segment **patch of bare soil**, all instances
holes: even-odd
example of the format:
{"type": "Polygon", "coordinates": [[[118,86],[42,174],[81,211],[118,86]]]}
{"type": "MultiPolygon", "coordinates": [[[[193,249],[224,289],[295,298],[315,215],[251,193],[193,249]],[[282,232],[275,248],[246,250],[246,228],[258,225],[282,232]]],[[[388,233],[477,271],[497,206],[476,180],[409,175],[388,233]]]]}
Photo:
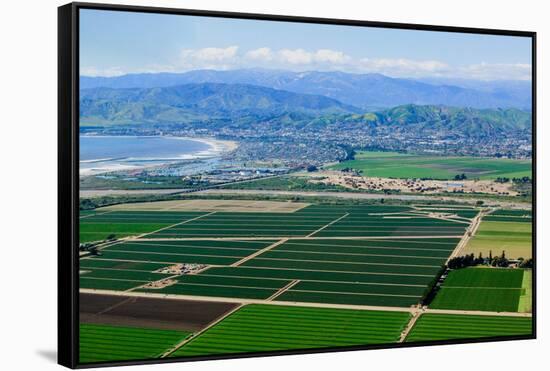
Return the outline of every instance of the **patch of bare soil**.
{"type": "Polygon", "coordinates": [[[208,266],[204,264],[196,264],[180,263],[170,266],[161,268],[153,272],[155,273],[159,273],[175,275],[194,274],[201,271],[208,266]]]}
{"type": "Polygon", "coordinates": [[[447,181],[441,180],[401,179],[386,178],[368,177],[337,171],[326,171],[319,173],[322,177],[308,179],[309,182],[313,183],[329,185],[338,185],[349,189],[381,192],[388,191],[408,193],[430,194],[453,193],[478,193],[514,196],[518,194],[512,183],[500,183],[490,180],[451,180],[447,181]]]}
{"type": "Polygon", "coordinates": [[[255,200],[220,200],[199,199],[195,200],[175,200],[135,203],[121,204],[104,207],[100,210],[115,210],[119,211],[123,210],[158,211],[175,211],[230,212],[258,212],[281,213],[291,213],[301,209],[309,205],[308,203],[298,202],[269,201],[255,200]]]}
{"type": "Polygon", "coordinates": [[[92,323],[151,328],[191,331],[198,331],[235,308],[238,304],[233,303],[211,302],[188,300],[137,297],[82,293],[79,298],[81,323],[92,323]]]}
{"type": "Polygon", "coordinates": [[[143,286],[143,288],[150,289],[163,289],[163,288],[171,286],[177,283],[177,280],[171,279],[164,279],[157,281],[151,282],[143,286]]]}

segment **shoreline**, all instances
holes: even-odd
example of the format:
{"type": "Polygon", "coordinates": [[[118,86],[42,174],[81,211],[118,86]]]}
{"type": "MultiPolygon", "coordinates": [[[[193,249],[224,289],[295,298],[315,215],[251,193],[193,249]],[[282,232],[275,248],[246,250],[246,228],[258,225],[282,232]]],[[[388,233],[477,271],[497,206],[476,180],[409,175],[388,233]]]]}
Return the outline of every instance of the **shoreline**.
{"type": "MultiPolygon", "coordinates": [[[[162,138],[200,142],[210,147],[208,149],[191,153],[181,154],[177,157],[171,158],[135,158],[113,159],[96,159],[80,160],[78,164],[102,164],[103,166],[88,168],[79,167],[79,176],[83,177],[102,174],[116,171],[131,170],[135,170],[149,168],[185,160],[214,158],[235,150],[239,145],[237,141],[223,140],[210,137],[156,136],[142,136],[149,138],[162,138]]],[[[111,135],[97,136],[94,135],[86,137],[105,138],[121,137],[132,138],[138,138],[141,136],[115,136],[111,135]]]]}

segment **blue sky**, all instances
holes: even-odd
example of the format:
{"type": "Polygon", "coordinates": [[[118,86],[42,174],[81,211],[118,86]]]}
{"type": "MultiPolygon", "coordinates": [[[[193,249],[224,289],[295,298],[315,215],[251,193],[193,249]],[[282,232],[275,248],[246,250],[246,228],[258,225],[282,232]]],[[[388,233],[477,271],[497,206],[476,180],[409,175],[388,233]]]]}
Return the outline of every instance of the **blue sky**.
{"type": "Polygon", "coordinates": [[[359,73],[375,72],[397,77],[426,77],[527,80],[531,72],[531,43],[530,38],[387,29],[265,21],[91,10],[81,10],[80,29],[80,52],[81,74],[92,76],[112,76],[130,73],[153,72],[182,72],[197,69],[277,68],[298,71],[321,70],[336,70],[359,73]]]}

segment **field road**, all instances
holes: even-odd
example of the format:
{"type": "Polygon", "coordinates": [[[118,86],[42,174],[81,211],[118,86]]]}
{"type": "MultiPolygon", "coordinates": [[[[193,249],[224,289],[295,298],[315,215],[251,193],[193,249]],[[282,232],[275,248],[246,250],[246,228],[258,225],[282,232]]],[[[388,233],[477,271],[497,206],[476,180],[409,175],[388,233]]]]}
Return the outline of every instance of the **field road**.
{"type": "Polygon", "coordinates": [[[329,197],[359,199],[379,199],[383,198],[388,199],[411,200],[445,200],[445,197],[407,195],[398,195],[394,194],[390,195],[370,193],[348,192],[325,192],[317,191],[313,192],[305,191],[289,191],[267,190],[247,190],[219,189],[208,189],[200,191],[194,193],[196,194],[219,195],[279,195],[296,196],[329,197]]]}
{"type": "MultiPolygon", "coordinates": [[[[389,236],[362,236],[358,237],[352,236],[336,236],[338,237],[330,236],[325,237],[305,236],[281,236],[255,236],[249,237],[245,236],[241,237],[237,236],[233,237],[180,237],[168,238],[164,237],[146,238],[140,238],[138,242],[155,241],[184,241],[217,240],[227,241],[266,240],[274,240],[285,238],[295,240],[383,240],[416,239],[435,239],[458,238],[462,238],[462,235],[439,235],[435,236],[431,235],[389,236]]],[[[131,241],[136,239],[131,236],[122,238],[117,242],[131,241]]]]}
{"type": "Polygon", "coordinates": [[[254,253],[249,255],[238,261],[230,265],[231,267],[235,267],[240,265],[264,253],[282,244],[283,244],[289,240],[288,238],[284,238],[264,248],[259,250],[254,253]]]}
{"type": "MultiPolygon", "coordinates": [[[[317,197],[330,197],[348,199],[370,199],[374,200],[379,199],[391,199],[409,201],[414,200],[437,201],[456,201],[472,205],[478,200],[482,200],[488,205],[497,204],[501,207],[508,208],[532,208],[530,203],[503,201],[492,199],[484,199],[482,196],[469,198],[440,196],[385,194],[353,192],[326,192],[288,191],[266,190],[242,190],[218,189],[213,187],[208,189],[194,190],[178,188],[170,189],[117,190],[80,190],[79,195],[82,198],[89,198],[107,196],[142,195],[174,195],[179,194],[184,195],[189,194],[213,196],[234,195],[275,195],[317,197]]],[[[214,187],[219,187],[222,185],[217,185],[214,187]]],[[[237,182],[231,184],[239,183],[237,182]]]]}
{"type": "Polygon", "coordinates": [[[108,189],[106,190],[80,190],[78,195],[82,198],[87,198],[109,196],[137,195],[148,195],[155,194],[160,195],[167,194],[176,194],[185,191],[184,189],[153,189],[131,190],[116,190],[108,189]]]}
{"type": "Polygon", "coordinates": [[[463,310],[456,310],[434,309],[427,308],[423,309],[422,313],[442,314],[465,315],[496,316],[519,317],[532,317],[532,313],[510,312],[495,312],[485,311],[463,310]]]}
{"type": "Polygon", "coordinates": [[[531,317],[532,313],[474,311],[464,310],[452,310],[432,309],[424,308],[419,311],[418,307],[399,307],[371,306],[340,304],[317,303],[282,301],[270,301],[263,299],[246,299],[223,297],[163,294],[139,292],[127,292],[93,289],[80,289],[80,293],[126,296],[149,298],[158,298],[182,300],[190,300],[203,301],[248,304],[259,304],[289,306],[313,307],[318,308],[350,309],[361,310],[369,310],[398,312],[419,313],[450,314],[476,315],[497,316],[524,317],[531,317]]]}
{"type": "Polygon", "coordinates": [[[199,331],[193,333],[189,336],[164,353],[162,354],[160,358],[165,358],[176,351],[184,345],[192,340],[196,338],[209,329],[226,318],[233,313],[240,309],[244,305],[242,304],[237,306],[230,311],[226,313],[210,323],[205,327],[199,331]]]}
{"type": "Polygon", "coordinates": [[[461,252],[467,245],[469,241],[475,234],[480,224],[482,217],[486,214],[481,210],[475,217],[472,221],[471,225],[468,227],[463,236],[445,263],[448,264],[450,260],[456,257],[460,256],[461,252]]]}
{"type": "Polygon", "coordinates": [[[162,294],[141,292],[128,292],[94,289],[80,289],[80,293],[112,295],[141,297],[146,298],[158,298],[182,300],[191,300],[217,302],[245,304],[267,304],[272,305],[295,306],[322,308],[350,309],[367,310],[375,310],[401,312],[411,312],[412,308],[400,307],[368,306],[340,304],[315,303],[303,302],[270,301],[263,299],[248,299],[224,297],[203,296],[185,295],[162,294]]]}
{"type": "Polygon", "coordinates": [[[155,194],[157,195],[168,194],[190,193],[199,192],[203,190],[218,188],[230,184],[237,184],[281,177],[287,174],[283,174],[281,175],[277,175],[251,179],[247,179],[233,182],[217,184],[205,187],[201,190],[190,188],[153,189],[134,189],[130,190],[112,189],[106,189],[96,190],[88,189],[79,191],[79,196],[84,198],[108,196],[133,195],[142,195],[155,194]]]}
{"type": "Polygon", "coordinates": [[[297,196],[322,197],[329,197],[349,199],[391,199],[408,201],[413,200],[438,201],[457,201],[466,204],[474,205],[476,201],[483,200],[486,205],[497,204],[502,207],[519,208],[531,208],[531,204],[519,202],[501,201],[493,199],[486,199],[482,196],[469,198],[463,197],[454,197],[431,195],[381,194],[377,193],[348,192],[296,191],[264,190],[244,190],[222,189],[204,189],[193,194],[206,195],[274,195],[297,196]]]}
{"type": "Polygon", "coordinates": [[[398,342],[403,343],[406,339],[413,328],[416,322],[420,317],[421,316],[420,309],[416,309],[418,310],[413,311],[410,319],[407,325],[401,334],[400,338],[398,342]]]}

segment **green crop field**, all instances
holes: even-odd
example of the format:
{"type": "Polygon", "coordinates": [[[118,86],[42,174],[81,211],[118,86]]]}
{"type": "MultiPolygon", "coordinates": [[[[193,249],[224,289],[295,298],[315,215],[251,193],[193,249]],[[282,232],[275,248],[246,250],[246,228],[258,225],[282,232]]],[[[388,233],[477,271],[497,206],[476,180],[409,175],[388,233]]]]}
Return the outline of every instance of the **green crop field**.
{"type": "Polygon", "coordinates": [[[102,240],[113,234],[118,238],[152,232],[161,228],[175,224],[205,214],[200,212],[167,212],[157,213],[134,211],[110,211],[106,212],[89,212],[81,213],[79,221],[80,243],[102,240]]]}
{"type": "Polygon", "coordinates": [[[396,342],[409,318],[409,314],[404,312],[391,312],[303,307],[270,305],[246,305],[174,352],[171,356],[194,356],[210,354],[222,354],[300,349],[311,349],[329,347],[374,344],[386,344],[396,342]]]}
{"type": "MultiPolygon", "coordinates": [[[[176,278],[177,284],[156,291],[169,294],[250,298],[265,299],[273,295],[280,289],[296,281],[293,286],[276,298],[281,301],[314,302],[366,305],[409,306],[417,303],[459,239],[399,240],[337,240],[325,239],[307,240],[291,239],[235,267],[212,267],[196,275],[190,276],[184,275],[176,278]]],[[[145,289],[136,289],[136,291],[153,291],[145,289]]]]}
{"type": "Polygon", "coordinates": [[[519,269],[497,268],[465,268],[451,271],[449,275],[437,293],[435,298],[430,305],[430,308],[439,309],[451,309],[514,312],[518,311],[520,298],[525,291],[522,285],[525,270],[519,269]]]}
{"type": "Polygon", "coordinates": [[[385,206],[369,206],[315,205],[304,208],[292,213],[240,213],[220,212],[208,215],[195,220],[159,231],[147,236],[151,238],[219,237],[304,237],[308,236],[325,237],[367,236],[438,235],[442,236],[453,235],[463,235],[468,222],[458,222],[454,220],[444,220],[427,217],[428,212],[414,211],[408,207],[385,206]]]}
{"type": "Polygon", "coordinates": [[[518,178],[526,176],[531,177],[531,160],[519,160],[472,157],[447,157],[405,154],[390,152],[359,152],[353,160],[345,161],[328,168],[338,170],[349,168],[361,171],[364,176],[373,177],[396,178],[417,178],[452,179],[458,174],[464,174],[471,179],[477,178],[482,179],[494,179],[498,177],[518,178]]]}
{"type": "Polygon", "coordinates": [[[138,240],[122,242],[103,249],[101,255],[80,259],[81,287],[86,288],[156,292],[165,294],[266,299],[294,281],[294,285],[276,299],[282,301],[293,301],[367,305],[408,306],[415,304],[422,297],[431,281],[457,243],[459,239],[415,239],[398,240],[387,239],[375,240],[290,239],[255,257],[236,266],[232,264],[280,240],[164,240],[160,241],[138,240]],[[160,280],[171,276],[153,271],[176,263],[203,264],[217,264],[195,275],[185,275],[173,277],[177,282],[173,285],[160,289],[138,288],[149,282],[160,280]]]}
{"type": "Polygon", "coordinates": [[[93,324],[86,324],[80,323],[80,362],[84,363],[114,361],[133,360],[142,360],[146,359],[157,358],[170,348],[187,337],[189,333],[181,331],[165,330],[93,324]]]}
{"type": "Polygon", "coordinates": [[[513,222],[518,222],[531,223],[532,221],[532,210],[518,210],[520,209],[512,210],[500,209],[484,217],[484,220],[492,221],[513,222]]]}
{"type": "Polygon", "coordinates": [[[532,210],[524,209],[498,209],[490,214],[490,216],[504,216],[523,217],[532,217],[532,210]]]}
{"type": "Polygon", "coordinates": [[[500,255],[503,250],[508,258],[517,258],[521,257],[526,259],[532,257],[532,224],[529,218],[512,217],[508,216],[507,218],[512,218],[520,221],[494,221],[498,216],[491,215],[484,217],[480,225],[473,238],[470,239],[464,252],[468,254],[472,253],[477,256],[480,252],[485,258],[491,251],[493,256],[500,255]]]}
{"type": "Polygon", "coordinates": [[[117,243],[102,249],[100,255],[88,257],[80,259],[80,287],[110,290],[126,290],[170,277],[171,275],[154,272],[158,269],[179,263],[202,264],[231,264],[273,243],[275,241],[225,241],[207,240],[185,241],[161,241],[151,242],[136,240],[117,243]]]}
{"type": "Polygon", "coordinates": [[[406,339],[406,342],[447,340],[456,339],[472,339],[488,337],[530,335],[532,332],[532,318],[526,317],[488,316],[464,315],[436,314],[428,313],[422,315],[417,321],[406,339]]]}
{"type": "MultiPolygon", "coordinates": [[[[410,317],[408,312],[366,310],[365,306],[406,308],[419,304],[429,291],[436,277],[480,209],[457,205],[318,204],[298,206],[266,204],[267,210],[259,203],[247,201],[248,210],[218,210],[195,207],[197,211],[174,210],[178,203],[132,205],[133,211],[122,207],[82,213],[80,221],[83,241],[100,240],[113,233],[119,240],[100,244],[97,253],[81,256],[79,270],[81,292],[106,294],[110,291],[130,291],[136,294],[160,294],[166,299],[176,295],[181,299],[220,301],[240,299],[257,303],[245,305],[174,352],[171,356],[186,356],[389,343],[396,342],[410,317]],[[357,309],[314,308],[316,304],[355,305],[357,309]],[[276,305],[262,305],[266,300],[276,305]]],[[[520,270],[480,269],[466,269],[451,273],[429,307],[502,311],[529,311],[531,299],[530,278],[520,270]]],[[[87,362],[158,357],[189,334],[177,331],[158,339],[143,329],[114,328],[106,326],[83,330],[82,359],[87,362]],[[108,359],[99,344],[116,344],[108,359]],[[138,339],[134,348],[129,348],[130,339],[138,339]],[[149,346],[144,345],[143,337],[151,340],[149,346]]],[[[506,234],[521,234],[529,224],[527,212],[497,210],[492,217],[522,219],[516,223],[505,221],[482,221],[488,223],[514,225],[506,234]]],[[[484,230],[483,223],[474,238],[494,232],[484,230]]],[[[239,205],[218,202],[218,206],[235,208],[239,205]]]]}
{"type": "Polygon", "coordinates": [[[533,302],[532,293],[532,270],[524,270],[523,280],[521,285],[522,289],[522,293],[519,299],[518,308],[518,312],[524,312],[528,313],[532,312],[532,306],[533,302]]]}
{"type": "Polygon", "coordinates": [[[447,220],[429,217],[434,210],[391,205],[312,205],[291,213],[247,212],[219,212],[207,214],[198,213],[202,217],[183,223],[179,222],[180,213],[171,211],[117,211],[92,217],[112,218],[123,224],[123,217],[140,220],[146,215],[151,220],[174,221],[178,224],[140,238],[112,243],[102,247],[98,255],[85,257],[80,260],[80,280],[82,288],[90,289],[149,292],[176,295],[221,297],[302,302],[407,307],[418,303],[458,242],[476,211],[470,208],[439,208],[438,213],[449,215],[447,220]],[[161,268],[177,264],[200,264],[206,266],[197,274],[170,275],[156,272],[161,268]],[[143,288],[148,283],[169,278],[174,282],[164,288],[143,288]]]}

